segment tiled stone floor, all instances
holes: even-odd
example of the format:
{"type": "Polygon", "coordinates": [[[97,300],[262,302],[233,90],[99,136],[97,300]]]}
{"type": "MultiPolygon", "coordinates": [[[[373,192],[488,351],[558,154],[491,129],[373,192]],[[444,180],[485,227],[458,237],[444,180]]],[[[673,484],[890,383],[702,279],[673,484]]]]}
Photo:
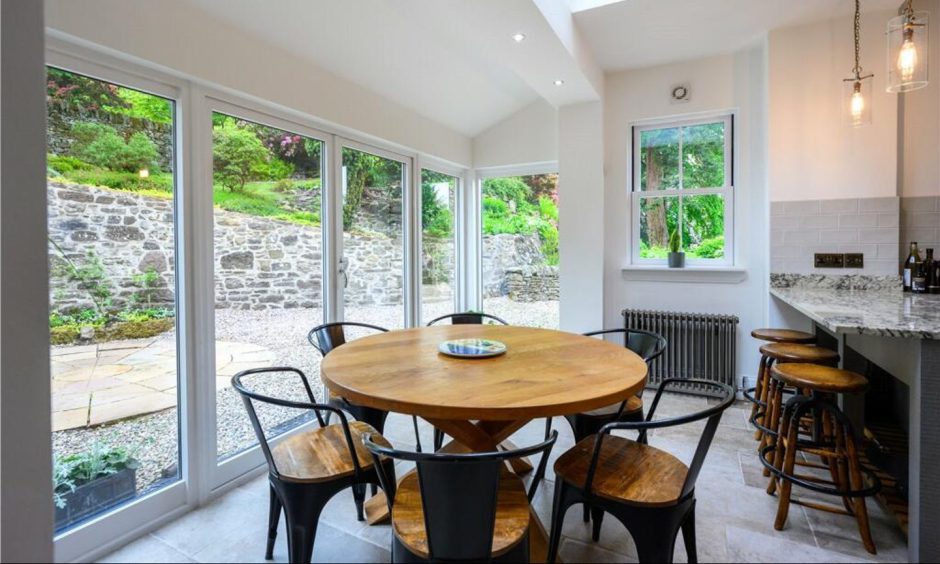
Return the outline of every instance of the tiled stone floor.
{"type": "MultiPolygon", "coordinates": [[[[175,406],[177,402],[177,364],[175,340],[166,336],[86,345],[54,347],[51,354],[52,384],[52,411],[53,431],[58,431],[101,424],[162,410],[175,406]]],[[[265,348],[252,344],[218,341],[216,345],[216,361],[220,387],[228,386],[230,377],[240,370],[271,365],[274,354],[265,348]]]]}
{"type": "MultiPolygon", "coordinates": [[[[785,530],[777,532],[772,527],[777,501],[764,492],[766,483],[755,455],[755,443],[746,422],[747,406],[740,403],[726,412],[697,484],[697,537],[700,562],[906,562],[906,540],[891,518],[872,501],[868,504],[878,555],[869,555],[860,543],[854,519],[793,506],[785,530]]],[[[262,562],[266,536],[267,490],[266,477],[259,478],[107,556],[101,562],[262,562]]],[[[326,507],[319,526],[313,561],[324,562],[389,562],[390,526],[370,526],[356,521],[351,494],[340,494],[326,507]]],[[[560,555],[565,562],[633,562],[636,558],[635,546],[624,528],[612,519],[606,518],[599,543],[591,543],[589,527],[581,522],[581,510],[575,506],[566,516],[560,555]]],[[[650,442],[688,461],[692,456],[701,426],[692,425],[684,428],[661,431],[651,436],[650,442]]],[[[414,438],[409,417],[392,415],[385,435],[399,448],[411,448],[414,438]]],[[[679,414],[703,407],[705,399],[668,395],[661,407],[661,415],[679,414]]],[[[553,474],[550,463],[547,477],[534,502],[544,523],[549,523],[553,474]]],[[[545,424],[537,420],[514,435],[513,442],[520,446],[540,441],[545,424]]],[[[574,443],[566,422],[556,418],[554,426],[561,433],[551,457],[552,461],[574,443]]],[[[274,561],[287,562],[286,543],[282,531],[277,542],[274,561]]],[[[687,561],[680,537],[676,550],[676,562],[687,561]]],[[[427,445],[431,437],[430,428],[422,428],[422,441],[427,445]]]]}

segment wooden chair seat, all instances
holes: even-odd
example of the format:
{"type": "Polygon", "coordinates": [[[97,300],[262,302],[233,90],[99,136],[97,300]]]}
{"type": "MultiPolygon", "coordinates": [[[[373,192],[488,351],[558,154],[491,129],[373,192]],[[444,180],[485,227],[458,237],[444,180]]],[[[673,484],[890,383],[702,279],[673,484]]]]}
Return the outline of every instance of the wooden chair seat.
{"type": "MultiPolygon", "coordinates": [[[[674,456],[662,450],[614,435],[604,437],[593,482],[593,494],[630,505],[649,507],[673,506],[678,502],[689,468],[674,456]]],[[[559,457],[554,466],[555,475],[577,487],[584,487],[595,444],[596,434],[583,440],[559,457]]]]}
{"type": "Polygon", "coordinates": [[[760,349],[761,354],[781,363],[833,363],[838,362],[839,357],[838,353],[830,349],[820,346],[791,343],[773,343],[762,345],[760,349]]]}
{"type": "MultiPolygon", "coordinates": [[[[525,487],[521,479],[506,468],[501,473],[497,496],[497,505],[492,547],[492,556],[497,557],[510,551],[524,539],[529,528],[530,510],[525,487]]],[[[422,500],[417,471],[413,470],[404,476],[398,484],[391,516],[392,526],[395,536],[407,549],[420,558],[428,559],[429,555],[422,500]]],[[[455,507],[453,511],[459,511],[460,507],[455,507]]],[[[453,487],[460,487],[458,483],[453,487]]]]}
{"type": "MultiPolygon", "coordinates": [[[[301,483],[317,483],[354,475],[354,467],[347,442],[340,424],[335,424],[291,436],[275,445],[271,451],[278,472],[283,480],[301,483]]],[[[372,433],[373,441],[387,447],[391,445],[375,429],[366,423],[358,421],[350,421],[349,426],[360,467],[364,469],[372,467],[373,461],[370,453],[363,444],[361,438],[363,434],[372,433]]]]}
{"type": "MultiPolygon", "coordinates": [[[[591,417],[611,417],[617,414],[620,408],[621,403],[617,403],[597,409],[579,414],[580,415],[591,417]]],[[[637,396],[631,396],[627,401],[623,414],[632,414],[643,410],[643,402],[641,398],[637,396]]]]}
{"type": "Polygon", "coordinates": [[[815,391],[835,393],[857,393],[865,391],[868,386],[868,380],[863,375],[847,370],[822,365],[785,363],[773,365],[772,370],[773,377],[788,385],[802,389],[810,389],[815,391]]]}
{"type": "Polygon", "coordinates": [[[813,334],[801,331],[786,329],[759,328],[752,331],[751,336],[757,339],[771,342],[794,343],[802,343],[806,344],[815,342],[817,338],[813,334]]]}

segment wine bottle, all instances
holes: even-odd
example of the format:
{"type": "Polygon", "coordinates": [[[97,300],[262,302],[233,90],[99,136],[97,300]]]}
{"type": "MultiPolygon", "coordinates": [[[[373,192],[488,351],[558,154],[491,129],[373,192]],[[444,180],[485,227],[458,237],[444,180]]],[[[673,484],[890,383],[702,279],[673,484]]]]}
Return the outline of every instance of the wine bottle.
{"type": "Polygon", "coordinates": [[[913,274],[911,291],[914,293],[928,293],[928,273],[930,269],[929,265],[933,262],[928,254],[928,259],[918,264],[913,274]]]}
{"type": "Polygon", "coordinates": [[[911,242],[909,255],[905,261],[903,269],[903,291],[912,291],[912,284],[914,276],[918,269],[921,262],[916,240],[915,242],[911,242]]]}
{"type": "Polygon", "coordinates": [[[933,260],[933,249],[927,249],[927,257],[926,261],[928,272],[928,292],[932,294],[940,294],[940,261],[933,260]]]}

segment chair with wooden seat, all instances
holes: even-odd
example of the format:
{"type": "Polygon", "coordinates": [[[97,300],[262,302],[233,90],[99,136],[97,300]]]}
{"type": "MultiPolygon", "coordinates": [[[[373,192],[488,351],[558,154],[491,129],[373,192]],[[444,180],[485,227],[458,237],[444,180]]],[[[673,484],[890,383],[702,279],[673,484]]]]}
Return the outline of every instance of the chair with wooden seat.
{"type": "MultiPolygon", "coordinates": [[[[839,514],[853,516],[856,520],[862,542],[868,552],[876,555],[876,549],[871,533],[865,498],[875,495],[882,485],[875,473],[864,468],[860,460],[854,429],[848,418],[836,405],[836,396],[840,394],[861,394],[868,388],[868,380],[858,373],[829,366],[790,363],[774,365],[770,372],[773,380],[787,387],[805,391],[788,399],[782,410],[777,439],[773,445],[765,446],[761,453],[761,461],[773,477],[767,489],[770,494],[779,493],[778,511],[774,525],[776,530],[782,530],[787,520],[790,504],[795,503],[808,508],[839,514]],[[793,486],[806,490],[841,498],[842,508],[828,503],[792,497],[793,486]],[[801,422],[807,419],[819,422],[819,431],[811,437],[800,436],[801,422]],[[829,480],[806,471],[797,472],[797,465],[828,471],[829,480]],[[820,459],[821,465],[809,462],[811,456],[820,459]]],[[[778,392],[772,401],[781,402],[783,397],[778,392]]]]}
{"type": "MultiPolygon", "coordinates": [[[[576,442],[600,431],[603,426],[614,421],[643,421],[643,410],[642,389],[637,394],[620,403],[607,406],[588,412],[566,415],[565,418],[571,426],[576,442]]],[[[584,336],[602,336],[612,334],[622,334],[624,346],[640,356],[648,364],[663,354],[667,345],[665,338],[653,332],[644,330],[619,328],[585,333],[584,336]]],[[[589,521],[589,508],[585,505],[583,517],[584,522],[589,521]]],[[[550,431],[551,419],[548,419],[546,433],[550,431]]]]}
{"type": "Polygon", "coordinates": [[[690,563],[697,561],[695,530],[695,485],[722,414],[735,400],[734,388],[726,384],[705,380],[672,378],[663,380],[656,393],[646,418],[640,422],[613,422],[606,425],[595,435],[585,438],[559,457],[554,466],[556,478],[548,561],[553,563],[558,549],[565,514],[572,505],[583,504],[591,508],[593,523],[592,538],[598,540],[604,514],[610,513],[627,528],[635,542],[640,562],[671,562],[676,538],[681,530],[690,563]],[[696,413],[654,421],[655,412],[664,392],[672,386],[695,385],[706,391],[715,391],[719,402],[696,413]],[[706,423],[689,467],[671,454],[645,443],[647,432],[702,421],[706,423]],[[641,435],[637,441],[610,434],[614,430],[636,430],[641,435]]]}
{"type": "Polygon", "coordinates": [[[509,325],[509,323],[501,318],[493,315],[480,312],[465,312],[461,313],[454,313],[441,316],[430,321],[426,324],[429,327],[448,320],[454,325],[465,324],[483,324],[488,322],[492,324],[503,325],[509,325]]]}
{"type": "MultiPolygon", "coordinates": [[[[312,329],[308,334],[308,341],[324,358],[333,350],[347,342],[346,328],[362,328],[378,332],[389,332],[385,328],[365,323],[344,321],[322,324],[312,329]]],[[[384,432],[384,425],[389,413],[383,410],[354,404],[342,397],[328,397],[328,403],[353,415],[356,419],[367,423],[380,432],[384,432]]],[[[417,418],[412,416],[417,449],[421,450],[420,434],[418,428],[417,418]]]]}
{"type": "MultiPolygon", "coordinates": [[[[762,354],[759,365],[754,387],[745,386],[741,393],[745,399],[752,403],[750,419],[754,419],[759,409],[766,406],[766,391],[769,380],[768,369],[769,358],[762,354]]],[[[756,339],[770,343],[812,344],[816,342],[816,336],[811,333],[788,329],[758,328],[751,331],[751,336],[756,339]]],[[[755,440],[761,440],[761,432],[758,428],[755,432],[755,440]]]]}
{"type": "MultiPolygon", "coordinates": [[[[444,321],[450,320],[451,324],[456,325],[480,325],[484,324],[505,325],[510,325],[506,321],[496,316],[480,312],[464,312],[444,315],[436,318],[428,322],[426,326],[430,327],[444,321]]],[[[438,451],[443,447],[444,433],[435,427],[433,437],[434,450],[438,451]]]]}
{"type": "Polygon", "coordinates": [[[335,494],[348,488],[353,489],[359,520],[363,520],[364,484],[382,485],[377,468],[382,468],[382,476],[394,476],[394,461],[388,459],[376,461],[362,443],[362,436],[369,435],[375,443],[390,447],[389,443],[371,426],[361,421],[348,422],[344,412],[335,406],[317,403],[306,376],[301,370],[288,367],[272,367],[241,371],[232,378],[232,386],[240,394],[262,451],[268,464],[270,489],[269,526],[265,560],[271,560],[281,513],[285,514],[289,557],[291,563],[310,563],[320,514],[323,508],[335,494]],[[313,413],[317,427],[297,432],[272,445],[258,419],[255,402],[276,407],[313,413]],[[250,389],[243,380],[247,377],[271,377],[285,374],[297,377],[309,402],[294,401],[266,396],[250,389]],[[328,425],[323,413],[336,414],[340,423],[328,425]]]}
{"type": "Polygon", "coordinates": [[[457,453],[445,452],[423,453],[395,450],[369,436],[363,438],[365,446],[377,461],[383,458],[413,461],[417,467],[401,479],[396,486],[393,475],[380,474],[387,496],[392,522],[392,562],[467,561],[529,562],[529,548],[530,502],[544,473],[550,452],[557,438],[556,431],[543,443],[515,450],[483,453],[457,453]],[[506,460],[540,454],[541,459],[528,493],[521,479],[507,467],[506,460]]]}

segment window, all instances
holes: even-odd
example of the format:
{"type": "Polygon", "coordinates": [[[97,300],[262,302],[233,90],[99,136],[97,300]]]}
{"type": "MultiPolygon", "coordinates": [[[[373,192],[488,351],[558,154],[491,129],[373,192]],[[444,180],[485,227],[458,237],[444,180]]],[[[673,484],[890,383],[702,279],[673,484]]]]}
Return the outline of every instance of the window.
{"type": "Polygon", "coordinates": [[[424,168],[421,172],[421,214],[422,236],[421,259],[421,320],[425,323],[439,316],[456,311],[456,256],[457,252],[456,239],[457,192],[459,183],[458,177],[424,168]]]}
{"type": "Polygon", "coordinates": [[[727,115],[715,117],[644,126],[634,126],[633,131],[633,241],[632,258],[634,263],[665,263],[670,247],[670,239],[675,238],[690,264],[730,264],[732,259],[733,179],[732,155],[733,131],[733,116],[727,115]]]}

